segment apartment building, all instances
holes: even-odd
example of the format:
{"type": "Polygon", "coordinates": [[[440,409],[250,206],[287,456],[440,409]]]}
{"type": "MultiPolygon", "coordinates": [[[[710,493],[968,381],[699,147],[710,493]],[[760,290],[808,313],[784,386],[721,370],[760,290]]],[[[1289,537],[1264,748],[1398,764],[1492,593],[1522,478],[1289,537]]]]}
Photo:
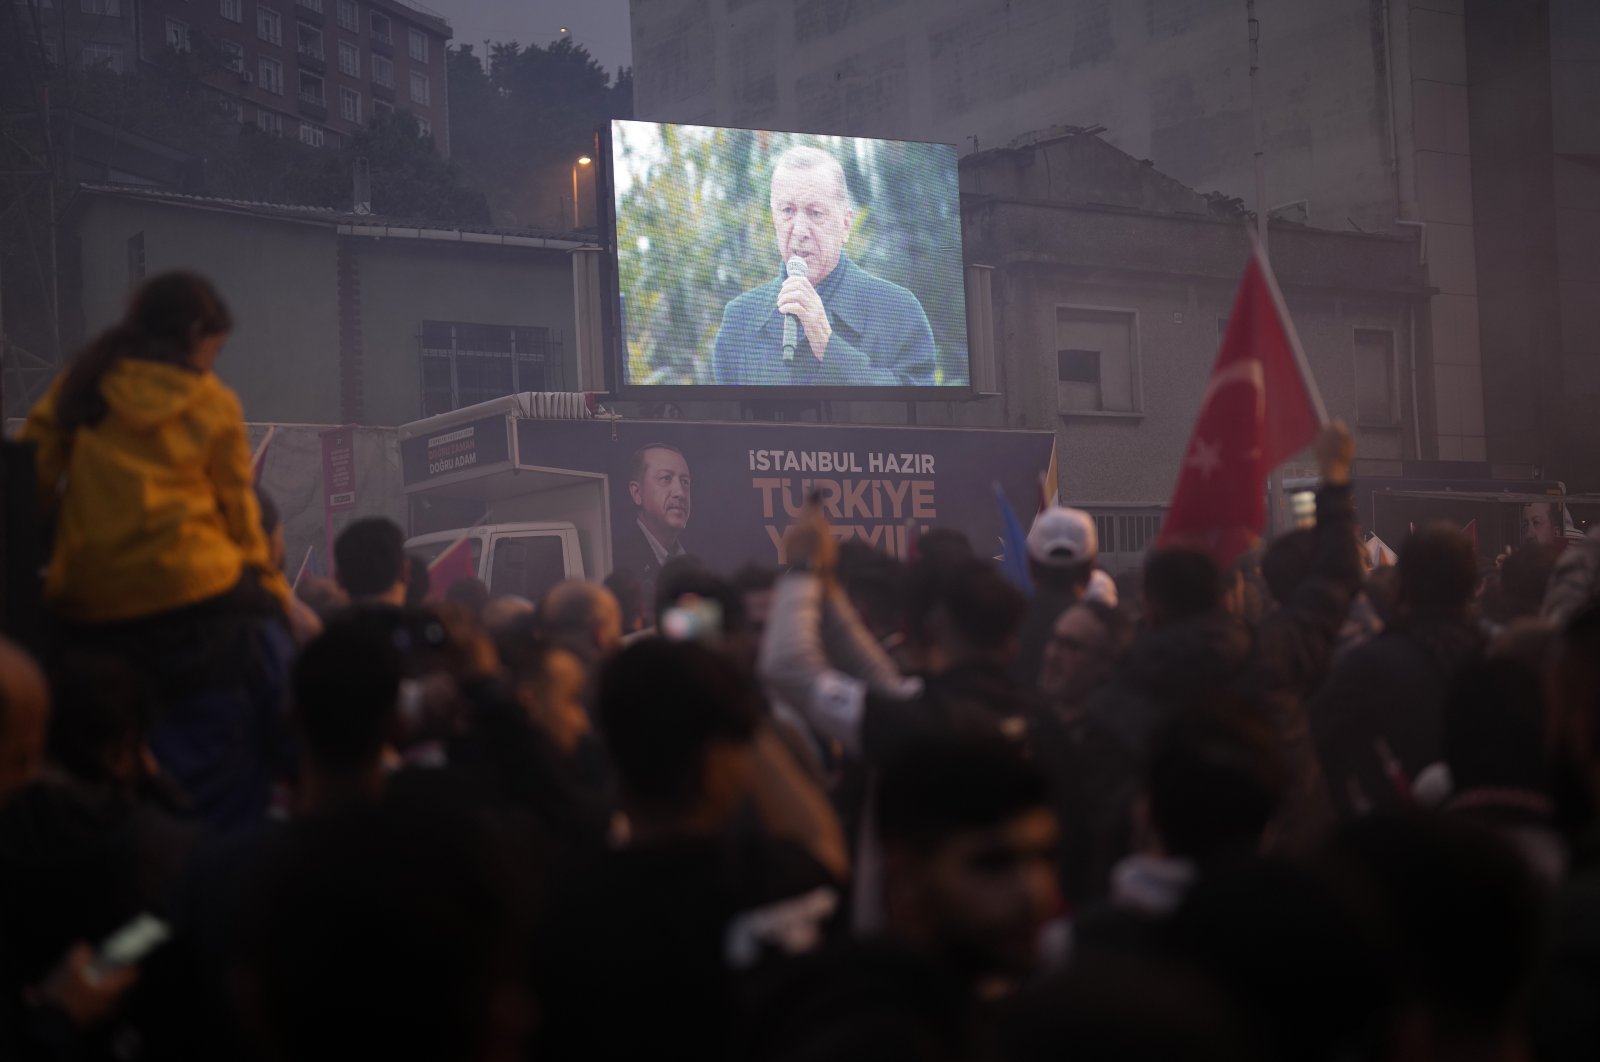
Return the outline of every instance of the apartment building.
{"type": "Polygon", "coordinates": [[[121,71],[170,59],[174,51],[197,55],[201,78],[223,96],[239,122],[316,146],[336,147],[379,114],[392,111],[411,113],[442,154],[449,154],[446,46],[453,32],[442,16],[402,0],[11,0],[25,24],[37,24],[48,59],[105,66],[121,71]]]}

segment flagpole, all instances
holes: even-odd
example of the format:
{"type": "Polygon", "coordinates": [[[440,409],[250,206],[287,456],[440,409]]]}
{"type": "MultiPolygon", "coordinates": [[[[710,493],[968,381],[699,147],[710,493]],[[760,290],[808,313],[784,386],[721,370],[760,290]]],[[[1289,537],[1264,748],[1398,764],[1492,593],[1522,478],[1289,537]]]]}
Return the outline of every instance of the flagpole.
{"type": "MultiPolygon", "coordinates": [[[[1259,47],[1260,25],[1255,15],[1255,0],[1246,0],[1247,23],[1249,46],[1249,77],[1253,139],[1254,194],[1257,238],[1260,248],[1265,251],[1268,244],[1268,223],[1270,210],[1267,200],[1262,126],[1259,108],[1259,47]]],[[[1269,540],[1283,528],[1283,486],[1281,469],[1275,466],[1268,474],[1268,517],[1265,537],[1269,540]]]]}

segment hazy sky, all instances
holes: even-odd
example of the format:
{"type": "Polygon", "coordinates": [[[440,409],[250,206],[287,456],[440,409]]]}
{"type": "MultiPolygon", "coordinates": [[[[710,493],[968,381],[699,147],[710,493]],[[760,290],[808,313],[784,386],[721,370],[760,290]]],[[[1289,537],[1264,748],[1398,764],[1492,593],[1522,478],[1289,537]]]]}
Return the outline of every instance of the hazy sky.
{"type": "Polygon", "coordinates": [[[562,27],[566,27],[577,42],[585,46],[600,64],[614,73],[619,67],[631,65],[628,0],[415,0],[420,5],[442,14],[452,24],[455,44],[470,43],[482,55],[484,40],[547,44],[558,38],[562,27]]]}

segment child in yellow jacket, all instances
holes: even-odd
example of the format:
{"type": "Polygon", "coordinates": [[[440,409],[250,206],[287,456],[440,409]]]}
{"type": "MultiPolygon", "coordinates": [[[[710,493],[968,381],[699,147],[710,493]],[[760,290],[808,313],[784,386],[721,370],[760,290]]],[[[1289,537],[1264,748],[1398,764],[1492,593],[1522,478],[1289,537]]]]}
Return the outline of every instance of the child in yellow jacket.
{"type": "Polygon", "coordinates": [[[290,592],[282,573],[272,567],[255,495],[245,423],[238,397],[210,371],[233,324],[225,305],[205,279],[174,272],[151,279],[138,291],[124,320],[90,344],[30,413],[22,437],[38,444],[36,461],[44,509],[57,511],[57,526],[45,587],[46,601],[61,619],[71,624],[104,624],[153,616],[234,592],[244,578],[254,581],[286,607],[290,592]]]}
{"type": "Polygon", "coordinates": [[[211,371],[233,321],[212,285],[194,274],[172,273],[150,279],[135,294],[124,319],[85,348],[29,415],[22,437],[35,443],[42,509],[55,516],[55,534],[43,592],[58,626],[59,667],[71,667],[72,654],[111,655],[129,662],[159,708],[145,735],[149,750],[206,819],[222,827],[258,820],[289,758],[284,712],[290,644],[284,620],[291,589],[272,561],[255,494],[246,429],[239,400],[211,371]]]}

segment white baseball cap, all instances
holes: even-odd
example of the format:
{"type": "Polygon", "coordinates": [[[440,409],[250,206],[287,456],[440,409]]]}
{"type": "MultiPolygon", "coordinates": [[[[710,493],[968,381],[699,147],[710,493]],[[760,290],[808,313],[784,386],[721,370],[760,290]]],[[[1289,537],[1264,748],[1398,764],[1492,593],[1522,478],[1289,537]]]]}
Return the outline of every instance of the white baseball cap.
{"type": "Polygon", "coordinates": [[[1085,511],[1063,507],[1051,507],[1040,513],[1036,518],[1028,534],[1026,542],[1029,557],[1037,564],[1048,566],[1063,566],[1076,565],[1094,560],[1098,554],[1097,536],[1093,518],[1085,511]]]}

